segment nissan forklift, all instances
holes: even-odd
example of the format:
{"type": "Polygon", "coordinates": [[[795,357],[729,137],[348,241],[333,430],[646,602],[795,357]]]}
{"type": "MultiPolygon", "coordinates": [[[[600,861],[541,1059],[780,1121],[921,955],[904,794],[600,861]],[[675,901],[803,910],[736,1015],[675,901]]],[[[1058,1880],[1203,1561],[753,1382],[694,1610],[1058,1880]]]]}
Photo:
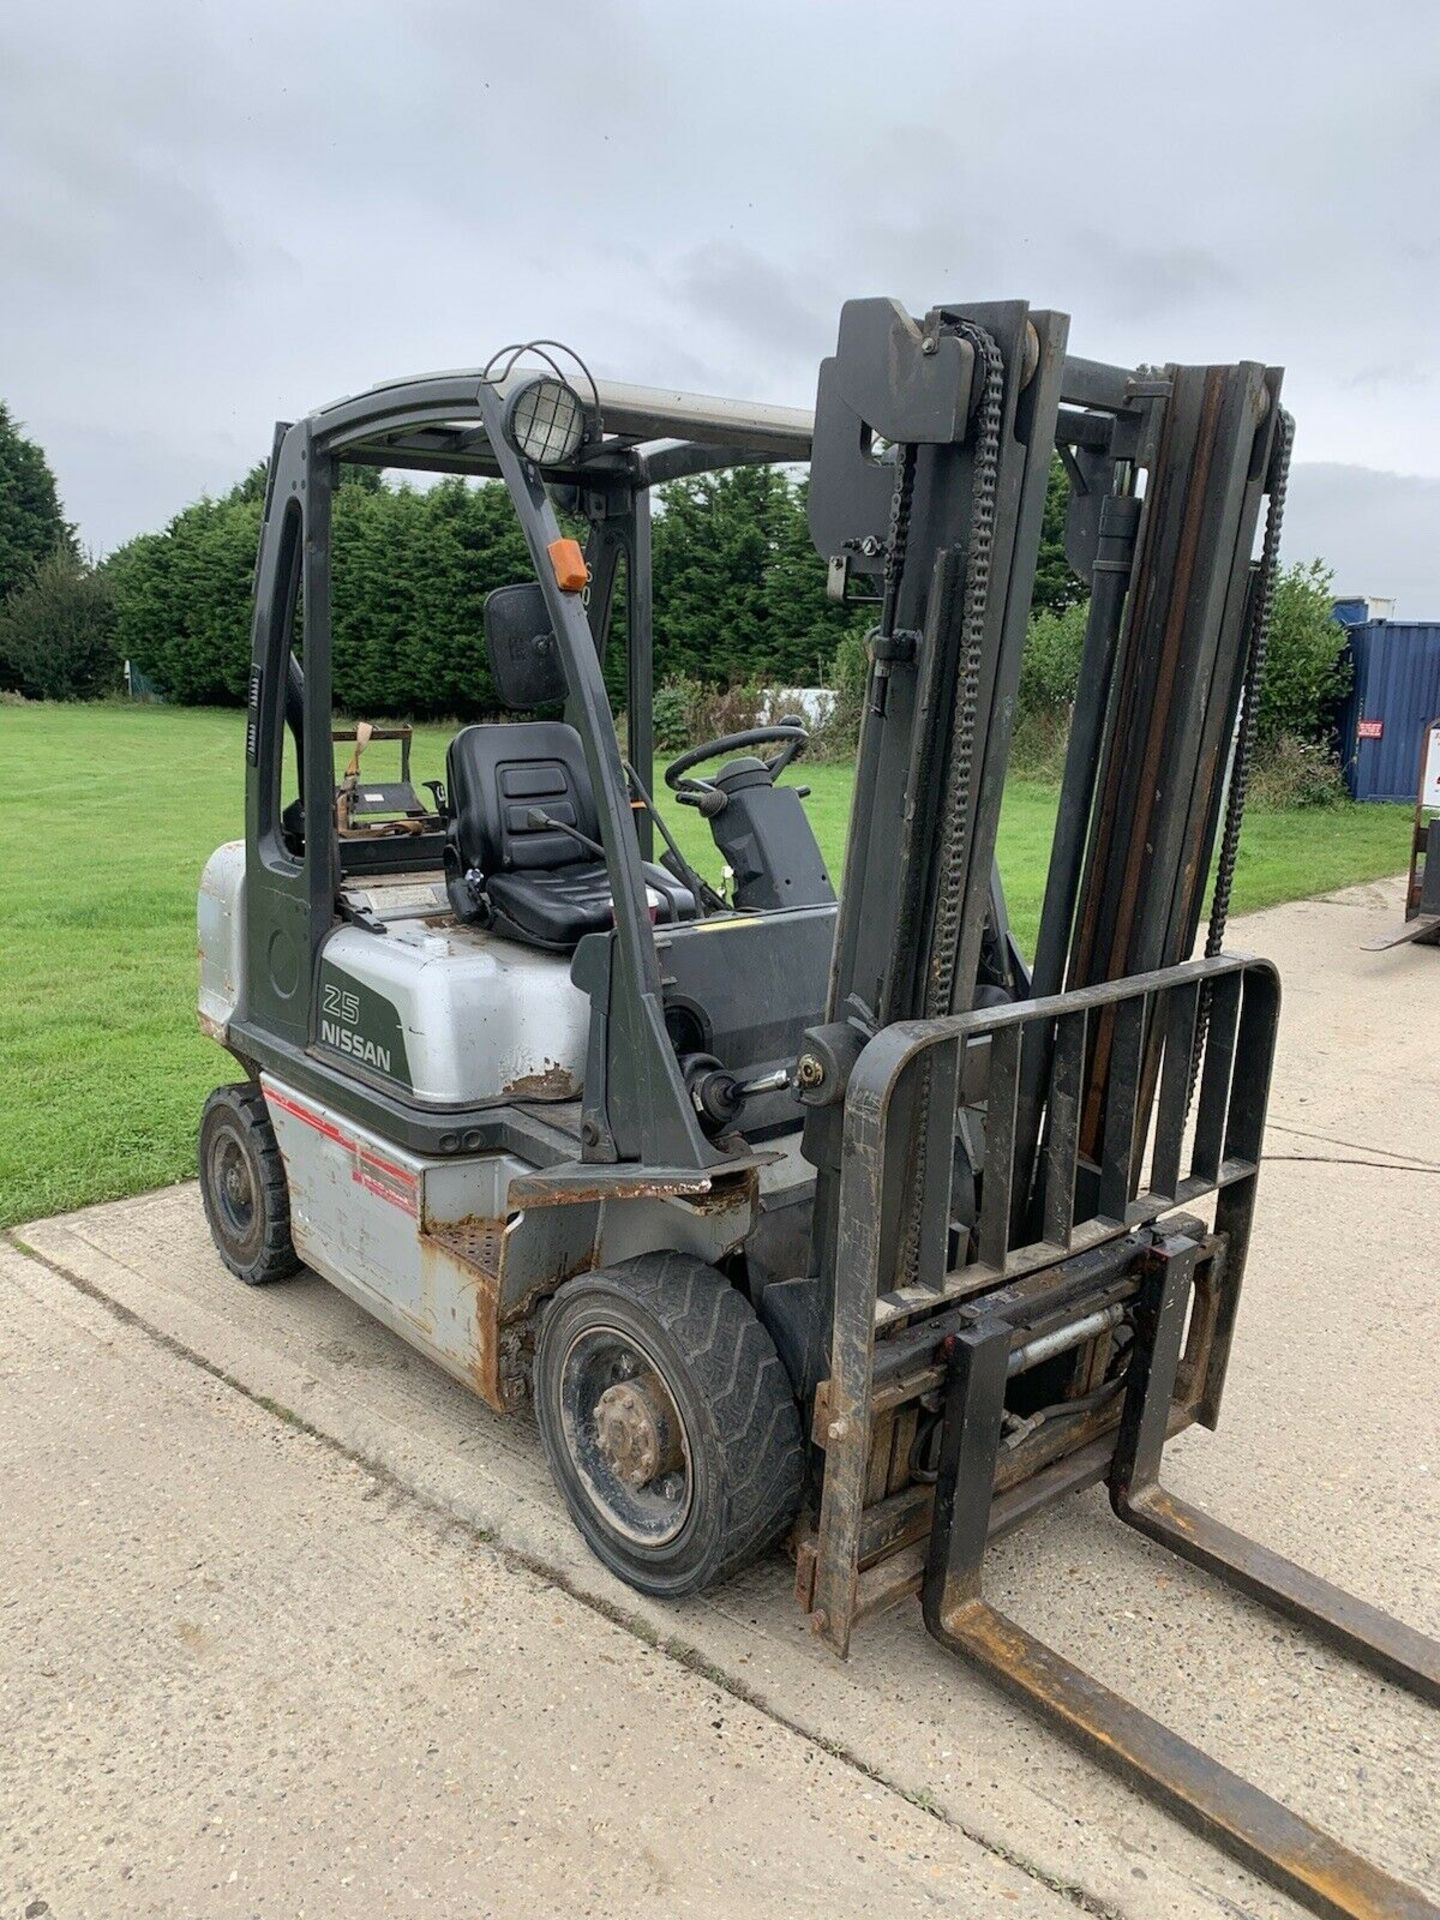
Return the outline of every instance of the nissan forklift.
{"type": "Polygon", "coordinates": [[[1070,355],[1067,318],[1016,302],[940,305],[919,316],[880,298],[847,302],[810,412],[602,382],[553,341],[502,350],[483,369],[396,381],[276,429],[260,540],[245,745],[246,833],[207,863],[199,894],[200,1019],[243,1076],[210,1095],[200,1125],[201,1194],[220,1258],[251,1285],[311,1267],[502,1413],[529,1401],[557,1487],[590,1549],[631,1587],[664,1598],[704,1591],[783,1540],[810,1625],[841,1656],[864,1618],[917,1593],[931,1634],[1317,1913],[1433,1917],[1440,1908],[1153,1721],[992,1608],[982,1592],[986,1544],[1078,1488],[1105,1482],[1117,1517],[1427,1699],[1440,1702],[1440,1646],[1175,1498],[1159,1478],[1167,1438],[1217,1421],[1247,1263],[1280,994],[1272,966],[1224,947],[1292,442],[1278,371],[1258,364],[1119,368],[1070,355]],[[832,598],[869,609],[869,675],[839,899],[789,771],[808,744],[799,718],[695,743],[663,770],[671,797],[705,821],[728,879],[717,887],[686,854],[652,795],[652,491],[674,479],[756,462],[808,467],[808,519],[832,598]],[[462,476],[508,489],[534,572],[485,600],[482,635],[502,718],[456,730],[439,779],[416,791],[406,728],[338,727],[332,708],[331,523],[341,464],[462,476]],[[1065,553],[1089,592],[1088,624],[1038,937],[1028,957],[1010,930],[995,844],[1048,478],[1057,450],[1070,480],[1065,553]],[[401,740],[401,778],[368,779],[362,756],[387,731],[401,740]],[[605,689],[624,679],[624,741],[605,689]]]}

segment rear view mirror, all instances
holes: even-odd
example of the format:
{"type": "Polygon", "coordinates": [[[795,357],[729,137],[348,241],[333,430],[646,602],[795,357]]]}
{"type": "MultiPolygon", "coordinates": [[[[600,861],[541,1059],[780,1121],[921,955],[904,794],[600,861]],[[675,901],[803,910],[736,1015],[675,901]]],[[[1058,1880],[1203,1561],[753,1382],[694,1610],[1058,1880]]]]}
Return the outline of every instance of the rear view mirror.
{"type": "Polygon", "coordinates": [[[563,703],[567,690],[565,672],[542,589],[537,582],[515,584],[494,590],[485,599],[483,614],[487,650],[498,695],[506,708],[523,710],[563,703]]]}

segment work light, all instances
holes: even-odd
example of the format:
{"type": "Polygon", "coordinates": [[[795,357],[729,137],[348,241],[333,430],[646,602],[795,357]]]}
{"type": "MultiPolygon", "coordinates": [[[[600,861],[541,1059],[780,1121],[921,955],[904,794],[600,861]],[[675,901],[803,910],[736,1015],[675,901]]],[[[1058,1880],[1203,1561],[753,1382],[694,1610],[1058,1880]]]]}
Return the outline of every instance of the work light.
{"type": "Polygon", "coordinates": [[[506,434],[520,453],[540,467],[571,460],[583,442],[585,428],[584,411],[580,397],[568,383],[556,375],[544,374],[529,380],[514,390],[507,400],[504,419],[506,434]]]}

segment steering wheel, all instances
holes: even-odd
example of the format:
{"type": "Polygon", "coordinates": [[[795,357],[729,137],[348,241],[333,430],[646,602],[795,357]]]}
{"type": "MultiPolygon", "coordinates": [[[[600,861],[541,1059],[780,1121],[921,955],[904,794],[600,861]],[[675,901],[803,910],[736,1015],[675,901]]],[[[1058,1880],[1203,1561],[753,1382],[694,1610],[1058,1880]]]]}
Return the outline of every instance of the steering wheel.
{"type": "Polygon", "coordinates": [[[711,781],[692,776],[690,770],[707,761],[766,744],[780,744],[783,750],[766,764],[773,781],[807,748],[809,734],[800,717],[786,717],[778,723],[750,728],[700,744],[677,756],[664,770],[665,783],[675,792],[678,803],[694,806],[707,817],[715,816],[728,804],[728,795],[711,781]]]}

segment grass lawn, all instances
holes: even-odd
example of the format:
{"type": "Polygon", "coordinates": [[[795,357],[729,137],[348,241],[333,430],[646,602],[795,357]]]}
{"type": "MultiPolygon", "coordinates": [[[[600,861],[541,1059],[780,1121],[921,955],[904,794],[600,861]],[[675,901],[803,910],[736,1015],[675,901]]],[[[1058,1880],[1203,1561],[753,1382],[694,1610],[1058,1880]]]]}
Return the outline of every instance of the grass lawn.
{"type": "MultiPolygon", "coordinates": [[[[200,867],[213,846],[243,831],[242,716],[232,711],[35,705],[0,711],[0,1226],[166,1183],[193,1173],[195,1125],[204,1096],[232,1071],[227,1057],[199,1035],[195,1022],[195,895],[200,867]]],[[[1398,871],[1406,860],[1409,808],[1365,806],[1319,815],[1252,812],[1238,862],[1234,909],[1243,911],[1398,871]]],[[[1016,779],[1007,792],[1000,847],[1017,931],[1028,942],[1038,916],[1055,801],[1054,788],[1016,779]]],[[[849,769],[818,765],[801,771],[814,793],[808,806],[832,873],[839,877],[850,787],[849,769]]],[[[719,859],[703,824],[690,810],[672,810],[683,845],[708,876],[718,878],[719,859]]],[[[448,728],[417,735],[416,777],[441,774],[448,728]]]]}

